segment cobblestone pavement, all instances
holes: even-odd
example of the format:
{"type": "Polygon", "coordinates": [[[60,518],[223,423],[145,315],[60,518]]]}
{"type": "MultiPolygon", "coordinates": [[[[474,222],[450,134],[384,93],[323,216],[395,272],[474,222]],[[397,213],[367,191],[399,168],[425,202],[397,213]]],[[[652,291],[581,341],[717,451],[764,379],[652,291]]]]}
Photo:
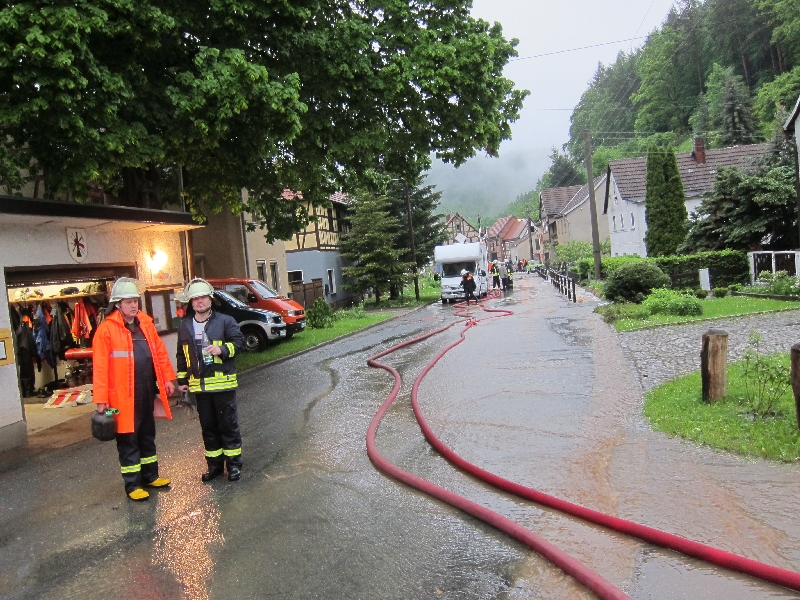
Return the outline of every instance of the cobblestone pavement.
{"type": "Polygon", "coordinates": [[[742,358],[751,331],[756,330],[764,337],[759,348],[766,353],[781,350],[788,351],[793,344],[800,341],[800,309],[783,312],[726,318],[690,324],[666,326],[656,328],[620,333],[620,342],[626,356],[636,367],[635,372],[645,392],[680,375],[700,370],[701,337],[709,328],[722,329],[728,333],[728,361],[734,361],[742,358]]]}

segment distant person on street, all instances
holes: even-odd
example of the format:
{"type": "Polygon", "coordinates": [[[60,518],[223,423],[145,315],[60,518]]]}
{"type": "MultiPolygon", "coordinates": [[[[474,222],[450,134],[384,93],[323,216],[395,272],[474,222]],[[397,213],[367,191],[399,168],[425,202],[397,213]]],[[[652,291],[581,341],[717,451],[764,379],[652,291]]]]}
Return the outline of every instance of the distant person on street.
{"type": "Polygon", "coordinates": [[[244,350],[245,340],[236,321],[231,317],[214,311],[212,307],[213,288],[207,281],[197,278],[188,283],[184,292],[184,298],[189,304],[179,329],[177,357],[179,386],[182,392],[187,390],[195,394],[208,469],[201,478],[204,483],[223,475],[226,466],[229,481],[240,480],[242,464],[242,441],[238,421],[236,397],[237,381],[235,355],[244,350]]]}
{"type": "Polygon", "coordinates": [[[508,286],[508,270],[504,262],[501,262],[498,267],[498,271],[500,280],[502,285],[502,290],[506,290],[508,286]]]}
{"type": "Polygon", "coordinates": [[[492,284],[493,289],[499,288],[501,287],[501,283],[499,269],[497,261],[492,263],[491,271],[493,278],[493,286],[492,284]]]}
{"type": "Polygon", "coordinates": [[[466,304],[469,305],[469,299],[472,298],[477,305],[477,300],[474,295],[474,291],[476,288],[476,284],[472,275],[468,270],[462,269],[461,273],[462,279],[460,283],[464,290],[465,296],[466,304]]]}
{"type": "Polygon", "coordinates": [[[170,485],[170,479],[159,476],[155,439],[156,435],[155,416],[172,418],[168,398],[174,392],[176,375],[170,363],[168,353],[156,329],[152,318],[139,310],[139,299],[144,289],[138,280],[120,277],[112,288],[105,318],[100,324],[93,339],[93,399],[99,412],[116,408],[116,442],[125,490],[130,500],[139,501],[149,499],[149,493],[142,487],[161,488],[170,485]]]}

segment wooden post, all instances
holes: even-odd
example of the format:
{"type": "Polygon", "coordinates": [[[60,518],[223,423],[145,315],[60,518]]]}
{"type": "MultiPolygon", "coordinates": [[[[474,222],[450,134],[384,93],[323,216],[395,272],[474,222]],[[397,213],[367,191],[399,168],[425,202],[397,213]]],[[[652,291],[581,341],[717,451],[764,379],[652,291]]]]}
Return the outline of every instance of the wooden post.
{"type": "Polygon", "coordinates": [[[791,347],[790,355],[791,357],[791,382],[795,400],[796,410],[796,414],[799,430],[800,428],[800,344],[796,344],[791,347]]]}
{"type": "Polygon", "coordinates": [[[707,402],[714,402],[726,395],[726,373],[727,353],[728,333],[718,329],[709,329],[702,337],[701,367],[702,389],[702,399],[707,402]]]}

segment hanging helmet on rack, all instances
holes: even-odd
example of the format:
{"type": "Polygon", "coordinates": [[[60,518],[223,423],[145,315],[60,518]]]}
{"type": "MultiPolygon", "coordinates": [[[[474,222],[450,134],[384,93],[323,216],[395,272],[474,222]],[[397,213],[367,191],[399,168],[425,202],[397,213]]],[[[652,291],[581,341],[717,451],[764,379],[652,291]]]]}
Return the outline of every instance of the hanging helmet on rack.
{"type": "Polygon", "coordinates": [[[214,296],[214,289],[212,285],[202,278],[195,278],[188,283],[184,291],[184,297],[186,298],[186,302],[190,302],[192,299],[205,296],[214,296]]]}
{"type": "Polygon", "coordinates": [[[122,277],[117,279],[112,288],[109,300],[111,302],[117,302],[120,300],[127,298],[139,298],[144,291],[144,287],[140,281],[136,279],[126,277],[122,277]]]}

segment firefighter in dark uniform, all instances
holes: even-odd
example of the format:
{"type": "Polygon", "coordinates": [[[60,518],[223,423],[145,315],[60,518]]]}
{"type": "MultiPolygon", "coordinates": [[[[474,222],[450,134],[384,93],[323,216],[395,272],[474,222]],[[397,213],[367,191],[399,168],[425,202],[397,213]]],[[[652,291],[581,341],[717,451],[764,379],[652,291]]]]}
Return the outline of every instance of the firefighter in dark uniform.
{"type": "Polygon", "coordinates": [[[491,270],[493,278],[493,286],[492,284],[493,289],[500,288],[501,286],[500,275],[498,266],[497,261],[494,261],[491,270]]]}
{"type": "Polygon", "coordinates": [[[236,399],[237,377],[234,356],[245,349],[245,340],[236,321],[231,317],[214,311],[212,305],[213,287],[204,279],[194,279],[185,287],[184,298],[188,303],[186,314],[179,327],[177,357],[179,386],[182,391],[188,390],[195,394],[208,468],[207,472],[202,475],[202,481],[208,482],[223,474],[226,466],[229,482],[240,479],[242,464],[242,442],[239,428],[236,399]]]}
{"type": "Polygon", "coordinates": [[[477,299],[474,295],[474,291],[476,288],[476,284],[472,275],[468,270],[462,269],[461,273],[462,279],[460,285],[464,290],[466,304],[469,305],[469,299],[472,298],[477,305],[477,299]]]}

